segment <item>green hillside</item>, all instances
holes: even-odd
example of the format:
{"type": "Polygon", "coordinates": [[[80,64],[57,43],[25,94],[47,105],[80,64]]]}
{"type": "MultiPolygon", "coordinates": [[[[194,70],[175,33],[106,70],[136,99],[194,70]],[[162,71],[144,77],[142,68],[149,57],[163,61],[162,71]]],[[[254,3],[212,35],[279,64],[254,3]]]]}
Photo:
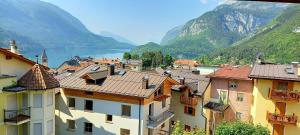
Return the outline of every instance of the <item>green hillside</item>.
{"type": "Polygon", "coordinates": [[[292,6],[284,11],[283,13],[267,26],[261,29],[258,33],[251,37],[239,42],[232,47],[222,50],[218,50],[211,53],[207,56],[198,59],[208,64],[233,63],[241,64],[254,62],[253,61],[258,53],[263,53],[266,60],[273,62],[280,63],[289,63],[292,61],[300,61],[300,6],[292,6]]]}

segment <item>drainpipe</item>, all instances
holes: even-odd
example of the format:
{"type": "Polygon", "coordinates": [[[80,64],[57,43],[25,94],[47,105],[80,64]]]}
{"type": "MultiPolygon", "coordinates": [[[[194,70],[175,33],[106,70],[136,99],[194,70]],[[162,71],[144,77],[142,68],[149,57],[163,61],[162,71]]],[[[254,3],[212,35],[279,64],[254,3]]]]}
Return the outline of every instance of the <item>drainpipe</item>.
{"type": "Polygon", "coordinates": [[[141,98],[139,101],[139,124],[138,131],[138,135],[141,135],[141,98]]]}
{"type": "Polygon", "coordinates": [[[204,102],[203,97],[201,97],[202,102],[201,100],[202,104],[201,110],[202,108],[201,114],[204,118],[205,120],[205,122],[204,127],[205,125],[204,129],[204,130],[206,134],[207,122],[207,118],[204,114],[203,110],[204,102]]]}

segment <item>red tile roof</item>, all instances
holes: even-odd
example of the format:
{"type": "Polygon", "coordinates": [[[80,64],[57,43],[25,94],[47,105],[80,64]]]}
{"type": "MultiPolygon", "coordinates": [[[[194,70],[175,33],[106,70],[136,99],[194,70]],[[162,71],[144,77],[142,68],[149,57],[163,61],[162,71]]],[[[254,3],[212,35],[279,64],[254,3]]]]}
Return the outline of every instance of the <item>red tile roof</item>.
{"type": "Polygon", "coordinates": [[[179,59],[181,60],[176,60],[174,63],[178,65],[182,65],[195,66],[199,66],[200,65],[197,61],[193,60],[183,59],[179,59]]]}
{"type": "Polygon", "coordinates": [[[247,65],[245,66],[228,66],[221,68],[213,73],[209,74],[208,77],[213,78],[226,78],[230,79],[247,80],[252,80],[249,78],[248,77],[251,71],[251,67],[247,65]]]}
{"type": "Polygon", "coordinates": [[[48,73],[44,67],[44,66],[37,64],[35,64],[27,73],[18,80],[18,83],[19,85],[24,87],[29,90],[43,90],[55,88],[59,87],[59,83],[54,77],[52,74],[48,73]]]}

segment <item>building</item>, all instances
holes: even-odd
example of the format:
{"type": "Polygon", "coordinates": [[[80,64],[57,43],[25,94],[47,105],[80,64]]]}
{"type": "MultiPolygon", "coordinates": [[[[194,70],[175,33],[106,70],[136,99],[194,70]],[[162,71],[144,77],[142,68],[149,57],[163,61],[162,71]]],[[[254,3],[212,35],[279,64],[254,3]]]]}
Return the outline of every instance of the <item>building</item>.
{"type": "Polygon", "coordinates": [[[119,58],[113,59],[105,58],[101,58],[99,59],[95,59],[94,62],[101,66],[114,65],[119,68],[122,68],[122,63],[119,58]]]}
{"type": "Polygon", "coordinates": [[[47,68],[48,66],[48,58],[46,54],[46,50],[43,50],[42,57],[41,56],[42,61],[42,65],[46,66],[47,68]]]}
{"type": "Polygon", "coordinates": [[[250,66],[226,66],[208,75],[211,79],[211,85],[210,89],[205,92],[204,99],[205,104],[204,105],[204,111],[207,118],[207,133],[209,134],[213,133],[215,128],[220,122],[225,121],[229,121],[240,120],[250,122],[251,118],[252,90],[253,92],[253,81],[247,76],[250,74],[251,68],[250,66]]]}
{"type": "Polygon", "coordinates": [[[251,112],[253,119],[253,124],[260,124],[267,127],[271,132],[272,135],[293,135],[300,134],[300,124],[297,118],[300,116],[300,112],[299,108],[300,104],[299,102],[300,96],[299,92],[300,88],[300,69],[298,63],[294,62],[295,63],[287,65],[265,64],[256,64],[250,74],[249,77],[254,79],[253,100],[252,110],[251,112]]]}
{"type": "Polygon", "coordinates": [[[54,109],[55,105],[54,96],[54,88],[59,87],[59,83],[54,78],[54,77],[47,72],[47,68],[41,65],[36,64],[32,61],[24,57],[17,52],[19,51],[0,48],[0,94],[0,135],[54,135],[55,131],[54,122],[55,124],[54,109]]]}
{"type": "Polygon", "coordinates": [[[177,68],[190,69],[194,67],[196,67],[200,65],[201,64],[194,60],[182,59],[178,59],[180,60],[176,60],[174,63],[174,67],[177,68]]]}
{"type": "Polygon", "coordinates": [[[129,69],[135,71],[142,71],[143,69],[143,61],[141,60],[135,60],[129,59],[131,60],[127,60],[123,63],[126,65],[124,65],[126,69],[129,69]]]}
{"type": "Polygon", "coordinates": [[[69,60],[64,61],[61,65],[58,66],[56,70],[58,74],[66,72],[74,72],[82,68],[86,67],[95,63],[91,57],[82,58],[78,56],[75,56],[73,57],[69,60]]]}
{"type": "Polygon", "coordinates": [[[57,93],[56,98],[57,103],[56,108],[56,134],[71,135],[75,134],[80,135],[84,134],[119,135],[149,135],[168,134],[170,129],[170,120],[174,115],[174,113],[170,111],[171,89],[172,85],[177,83],[176,81],[166,76],[155,74],[132,71],[116,70],[113,65],[109,65],[107,68],[103,68],[98,65],[92,65],[79,70],[60,81],[61,87],[60,91],[57,93]]]}
{"type": "Polygon", "coordinates": [[[191,70],[181,69],[175,69],[163,70],[159,68],[155,70],[160,74],[162,74],[168,76],[181,83],[172,86],[172,90],[171,95],[172,95],[171,104],[171,109],[175,114],[175,116],[171,119],[171,123],[175,123],[176,121],[180,121],[180,123],[184,126],[185,130],[189,131],[195,129],[201,128],[201,129],[205,130],[206,123],[206,119],[204,115],[202,105],[203,107],[203,94],[207,88],[208,88],[210,83],[210,79],[205,77],[205,76],[200,75],[199,72],[191,70]]]}

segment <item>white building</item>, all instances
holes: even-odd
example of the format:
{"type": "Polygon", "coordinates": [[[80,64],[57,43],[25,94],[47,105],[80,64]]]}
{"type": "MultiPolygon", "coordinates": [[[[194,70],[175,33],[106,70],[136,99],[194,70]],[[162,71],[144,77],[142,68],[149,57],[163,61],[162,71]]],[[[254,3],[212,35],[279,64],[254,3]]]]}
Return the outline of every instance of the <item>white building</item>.
{"type": "Polygon", "coordinates": [[[154,74],[131,71],[115,71],[114,66],[110,66],[103,69],[96,65],[91,65],[72,74],[60,81],[61,85],[61,89],[56,95],[56,102],[58,103],[56,106],[56,135],[69,135],[73,134],[80,135],[84,134],[99,135],[146,135],[169,134],[170,126],[170,120],[174,115],[170,110],[171,90],[171,86],[177,82],[165,76],[154,74]]]}

